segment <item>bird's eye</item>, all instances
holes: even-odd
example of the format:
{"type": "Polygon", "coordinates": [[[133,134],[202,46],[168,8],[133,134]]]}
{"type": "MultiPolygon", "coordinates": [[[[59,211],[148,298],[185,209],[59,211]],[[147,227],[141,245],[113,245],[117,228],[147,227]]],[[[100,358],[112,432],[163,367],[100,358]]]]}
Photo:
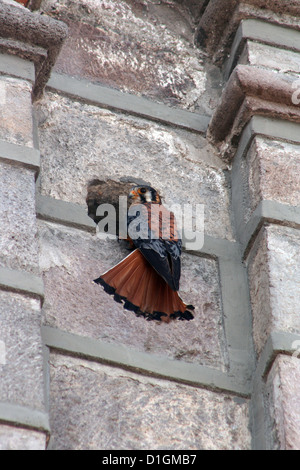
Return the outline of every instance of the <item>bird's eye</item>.
{"type": "Polygon", "coordinates": [[[140,193],[145,194],[147,190],[146,188],[141,188],[140,191],[140,193]]]}

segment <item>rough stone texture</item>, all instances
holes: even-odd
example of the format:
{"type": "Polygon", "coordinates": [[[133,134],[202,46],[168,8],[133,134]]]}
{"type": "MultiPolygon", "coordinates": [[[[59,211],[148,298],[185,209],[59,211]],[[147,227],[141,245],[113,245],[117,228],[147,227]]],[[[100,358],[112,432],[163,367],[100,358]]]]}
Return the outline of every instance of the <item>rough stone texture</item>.
{"type": "Polygon", "coordinates": [[[158,449],[169,450],[226,449],[250,449],[250,437],[248,427],[248,401],[221,394],[160,380],[150,378],[88,361],[51,354],[51,405],[50,416],[53,442],[52,449],[101,449],[105,450],[158,449]]]}
{"type": "Polygon", "coordinates": [[[267,339],[271,329],[272,315],[270,303],[269,278],[268,273],[268,255],[266,235],[266,232],[261,232],[259,237],[256,240],[249,257],[248,266],[249,284],[252,308],[253,324],[253,337],[256,349],[259,353],[262,349],[267,339]]]}
{"type": "Polygon", "coordinates": [[[261,200],[270,200],[293,206],[300,206],[300,193],[299,178],[296,176],[300,174],[300,145],[267,139],[263,137],[255,137],[245,159],[243,159],[241,169],[244,180],[244,195],[243,199],[244,207],[244,219],[246,223],[261,200]]]}
{"type": "Polygon", "coordinates": [[[229,189],[226,176],[212,147],[201,137],[188,132],[169,128],[146,120],[122,115],[71,100],[49,93],[36,109],[39,116],[39,122],[41,157],[41,193],[55,198],[82,204],[85,203],[87,181],[94,179],[110,179],[118,181],[123,179],[134,178],[146,180],[160,192],[164,199],[164,204],[205,204],[205,229],[207,234],[218,237],[232,239],[232,234],[229,210],[229,189]]]}
{"type": "Polygon", "coordinates": [[[252,4],[252,5],[260,7],[260,8],[269,10],[269,12],[274,12],[280,14],[288,13],[288,14],[296,17],[296,18],[300,16],[300,8],[298,0],[248,0],[248,3],[252,4]]]}
{"type": "Polygon", "coordinates": [[[204,11],[206,7],[209,0],[177,0],[179,4],[180,3],[186,5],[187,7],[190,11],[194,20],[194,21],[196,25],[201,15],[204,11]]]}
{"type": "Polygon", "coordinates": [[[260,353],[271,331],[279,331],[300,332],[300,308],[299,304],[300,274],[300,231],[292,228],[271,225],[262,229],[256,240],[248,259],[248,263],[250,290],[253,318],[253,337],[257,352],[260,353]]]}
{"type": "Polygon", "coordinates": [[[196,37],[197,43],[210,53],[215,63],[222,64],[227,55],[230,51],[232,41],[242,20],[252,18],[258,19],[282,26],[287,26],[299,30],[299,20],[300,12],[298,0],[270,0],[267,2],[264,0],[226,0],[226,4],[221,0],[211,0],[201,18],[196,31],[196,37]]]}
{"type": "Polygon", "coordinates": [[[9,292],[0,291],[0,337],[5,345],[5,363],[0,364],[0,373],[1,377],[0,388],[0,401],[14,403],[36,409],[44,410],[44,403],[43,376],[43,367],[42,348],[40,332],[40,301],[36,299],[30,298],[9,292]]]}
{"type": "Polygon", "coordinates": [[[300,122],[300,113],[299,106],[293,101],[295,78],[290,76],[265,69],[248,65],[243,65],[239,64],[234,70],[226,86],[223,91],[220,103],[211,120],[208,131],[209,140],[216,145],[225,160],[231,160],[234,156],[241,134],[245,126],[253,115],[260,115],[272,118],[286,120],[296,122],[300,122]]]}
{"type": "Polygon", "coordinates": [[[249,65],[262,67],[278,71],[280,73],[288,74],[295,77],[296,81],[300,72],[300,53],[291,51],[273,46],[248,40],[244,53],[238,63],[250,64],[249,65]]]}
{"type": "Polygon", "coordinates": [[[0,265],[13,269],[28,271],[34,273],[38,273],[38,246],[36,238],[35,197],[35,180],[33,171],[24,169],[0,162],[0,211],[1,225],[0,248],[0,265]]]}
{"type": "Polygon", "coordinates": [[[26,429],[19,428],[7,425],[0,424],[0,450],[45,450],[46,439],[44,434],[40,432],[26,429]]]}
{"type": "Polygon", "coordinates": [[[60,227],[50,223],[40,222],[41,268],[44,274],[45,293],[44,312],[46,324],[81,335],[126,345],[135,349],[190,362],[195,362],[222,368],[224,364],[223,355],[223,337],[220,296],[218,278],[218,269],[215,261],[188,255],[183,256],[180,292],[182,299],[196,306],[195,319],[189,322],[177,321],[167,325],[156,322],[149,322],[126,310],[92,281],[129,254],[117,241],[99,239],[94,235],[73,229],[60,227]]]}
{"type": "Polygon", "coordinates": [[[65,24],[52,19],[45,15],[34,14],[23,6],[16,2],[2,2],[0,4],[0,22],[1,26],[0,37],[0,48],[25,59],[34,62],[36,66],[36,71],[35,82],[33,86],[33,98],[40,97],[44,87],[49,78],[51,70],[54,64],[61,47],[63,41],[67,35],[67,28],[65,24]]]}
{"type": "Polygon", "coordinates": [[[268,448],[274,450],[299,450],[300,446],[300,362],[299,358],[280,355],[276,358],[268,377],[266,391],[266,402],[268,406],[269,427],[268,431],[268,448]]]}
{"type": "Polygon", "coordinates": [[[85,0],[81,2],[44,0],[40,9],[45,13],[63,21],[69,26],[69,36],[63,47],[55,66],[56,71],[70,75],[89,79],[128,92],[147,97],[160,102],[189,109],[197,109],[208,112],[215,103],[220,82],[215,86],[213,78],[217,70],[210,66],[203,68],[203,53],[193,45],[193,19],[188,9],[183,2],[167,1],[154,2],[150,0],[85,0]],[[209,97],[206,93],[207,86],[210,91],[209,97]]]}
{"type": "Polygon", "coordinates": [[[23,80],[0,76],[0,105],[1,109],[0,122],[0,140],[4,140],[16,144],[33,147],[33,138],[32,134],[33,130],[31,104],[31,84],[23,80]]]}

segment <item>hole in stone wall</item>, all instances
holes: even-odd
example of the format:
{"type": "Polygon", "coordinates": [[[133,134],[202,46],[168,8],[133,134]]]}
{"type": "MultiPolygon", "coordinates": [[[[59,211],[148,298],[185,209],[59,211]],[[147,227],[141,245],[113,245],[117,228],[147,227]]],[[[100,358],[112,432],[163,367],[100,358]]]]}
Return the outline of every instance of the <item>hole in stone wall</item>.
{"type": "Polygon", "coordinates": [[[122,177],[121,181],[93,179],[87,183],[87,192],[86,201],[88,209],[88,215],[97,225],[106,215],[101,216],[97,215],[97,210],[100,204],[109,204],[115,207],[116,215],[116,234],[119,235],[119,212],[120,208],[119,203],[119,196],[127,196],[134,185],[151,185],[150,183],[143,180],[130,177],[122,177]]]}

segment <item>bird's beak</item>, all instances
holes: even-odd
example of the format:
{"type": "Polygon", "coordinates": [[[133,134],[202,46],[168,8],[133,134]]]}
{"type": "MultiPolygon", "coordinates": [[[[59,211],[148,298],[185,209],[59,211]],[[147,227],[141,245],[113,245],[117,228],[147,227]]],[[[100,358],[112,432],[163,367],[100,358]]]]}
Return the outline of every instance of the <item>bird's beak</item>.
{"type": "Polygon", "coordinates": [[[132,199],[136,197],[137,195],[136,191],[132,190],[133,191],[130,191],[129,195],[129,199],[132,199]]]}

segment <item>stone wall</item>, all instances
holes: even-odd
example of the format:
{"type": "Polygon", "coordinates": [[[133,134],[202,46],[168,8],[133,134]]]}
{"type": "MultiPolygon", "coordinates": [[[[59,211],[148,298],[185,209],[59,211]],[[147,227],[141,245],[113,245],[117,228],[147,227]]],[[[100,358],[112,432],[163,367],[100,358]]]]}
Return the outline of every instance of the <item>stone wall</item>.
{"type": "Polygon", "coordinates": [[[1,185],[0,208],[1,213],[0,268],[1,299],[0,303],[1,375],[0,398],[0,449],[44,449],[49,428],[44,379],[44,357],[41,333],[41,307],[44,293],[39,264],[38,230],[36,216],[36,179],[39,168],[40,155],[36,145],[36,128],[33,118],[32,95],[47,78],[49,67],[49,57],[53,51],[53,44],[47,50],[44,38],[54,36],[57,45],[66,34],[66,27],[48,18],[39,19],[23,7],[13,2],[1,2],[0,7],[1,26],[0,91],[1,100],[0,135],[0,175],[1,185]],[[20,32],[19,27],[22,22],[26,29],[20,32]],[[45,75],[39,77],[39,72],[43,67],[45,75]]]}
{"type": "Polygon", "coordinates": [[[1,182],[0,209],[2,215],[0,267],[0,369],[3,380],[0,387],[0,448],[99,449],[299,449],[300,424],[298,375],[300,370],[299,273],[300,216],[299,209],[299,26],[300,6],[298,1],[275,2],[252,1],[222,0],[194,1],[30,0],[26,8],[12,0],[1,0],[0,18],[4,25],[0,35],[0,178],[1,182]],[[124,309],[92,281],[129,253],[120,242],[99,237],[95,223],[87,215],[86,197],[89,181],[96,180],[127,187],[130,182],[144,181],[159,189],[165,204],[204,204],[204,245],[193,251],[184,246],[180,295],[196,307],[194,321],[165,324],[145,321],[124,309]]]}

